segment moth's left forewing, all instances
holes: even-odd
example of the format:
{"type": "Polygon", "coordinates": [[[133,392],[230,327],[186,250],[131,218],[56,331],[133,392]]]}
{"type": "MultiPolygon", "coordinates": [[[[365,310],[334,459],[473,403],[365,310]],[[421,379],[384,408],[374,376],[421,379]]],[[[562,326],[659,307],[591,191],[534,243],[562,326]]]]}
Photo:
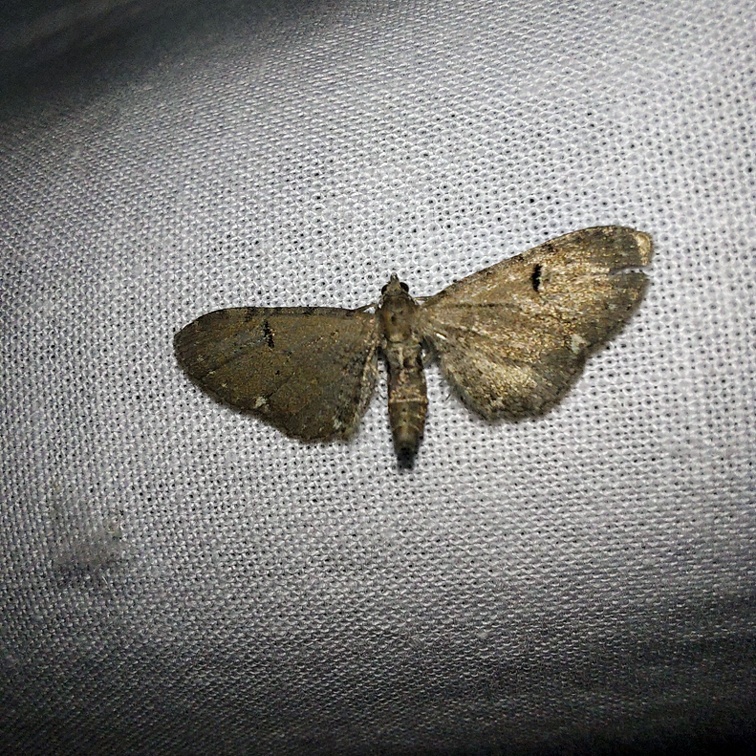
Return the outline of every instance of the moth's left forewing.
{"type": "Polygon", "coordinates": [[[646,276],[636,269],[651,261],[651,241],[648,235],[624,227],[600,227],[573,232],[465,278],[425,301],[421,316],[423,334],[437,352],[444,374],[474,410],[489,418],[502,416],[514,419],[543,412],[560,399],[579,374],[588,351],[620,330],[642,297],[647,284],[646,276]]]}

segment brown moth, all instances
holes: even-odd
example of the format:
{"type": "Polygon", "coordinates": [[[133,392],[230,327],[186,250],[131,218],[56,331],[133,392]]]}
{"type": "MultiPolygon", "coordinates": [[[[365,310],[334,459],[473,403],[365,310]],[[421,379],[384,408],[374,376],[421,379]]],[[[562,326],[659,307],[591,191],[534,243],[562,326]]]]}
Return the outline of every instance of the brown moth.
{"type": "Polygon", "coordinates": [[[589,351],[619,331],[643,296],[648,278],[636,268],[650,263],[653,245],[649,235],[629,228],[610,226],[577,230],[464,278],[420,303],[408,294],[408,287],[393,274],[374,310],[319,307],[245,308],[223,309],[203,315],[175,335],[175,354],[182,368],[200,387],[218,400],[261,417],[291,437],[307,441],[346,439],[355,431],[371,397],[377,373],[377,354],[382,352],[388,370],[388,407],[395,449],[401,465],[411,466],[423,434],[427,405],[423,367],[425,354],[436,354],[444,375],[470,408],[487,419],[506,418],[515,420],[544,413],[566,393],[581,371],[589,351]]]}

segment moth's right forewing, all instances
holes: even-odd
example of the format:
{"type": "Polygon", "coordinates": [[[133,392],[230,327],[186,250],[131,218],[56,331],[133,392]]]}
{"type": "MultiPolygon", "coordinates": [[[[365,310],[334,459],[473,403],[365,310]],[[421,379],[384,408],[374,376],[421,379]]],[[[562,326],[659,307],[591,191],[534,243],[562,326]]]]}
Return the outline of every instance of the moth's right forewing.
{"type": "Polygon", "coordinates": [[[372,313],[334,308],[236,308],[213,312],[202,316],[176,334],[174,343],[177,360],[188,375],[205,391],[227,404],[258,415],[289,435],[304,440],[326,440],[348,437],[355,429],[372,395],[377,369],[376,351],[378,346],[375,317],[372,313]]]}
{"type": "Polygon", "coordinates": [[[624,227],[595,227],[570,233],[462,279],[428,300],[426,304],[429,310],[447,307],[508,307],[522,314],[540,319],[555,318],[563,324],[565,330],[579,332],[593,344],[605,338],[611,329],[622,325],[629,313],[641,299],[647,285],[647,276],[637,269],[648,264],[652,255],[651,239],[647,234],[624,227]]]}

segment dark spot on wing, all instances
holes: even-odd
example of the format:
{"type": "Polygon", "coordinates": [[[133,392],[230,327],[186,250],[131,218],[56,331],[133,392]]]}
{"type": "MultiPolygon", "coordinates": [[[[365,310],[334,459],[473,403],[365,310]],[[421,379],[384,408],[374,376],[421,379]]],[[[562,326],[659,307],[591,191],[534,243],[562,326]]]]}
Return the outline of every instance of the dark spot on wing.
{"type": "Polygon", "coordinates": [[[542,264],[536,264],[533,268],[531,276],[531,283],[534,291],[538,292],[540,288],[542,281],[542,264]]]}
{"type": "Polygon", "coordinates": [[[268,347],[272,349],[274,348],[274,343],[273,332],[271,328],[268,320],[266,319],[263,323],[262,327],[263,331],[268,347]]]}

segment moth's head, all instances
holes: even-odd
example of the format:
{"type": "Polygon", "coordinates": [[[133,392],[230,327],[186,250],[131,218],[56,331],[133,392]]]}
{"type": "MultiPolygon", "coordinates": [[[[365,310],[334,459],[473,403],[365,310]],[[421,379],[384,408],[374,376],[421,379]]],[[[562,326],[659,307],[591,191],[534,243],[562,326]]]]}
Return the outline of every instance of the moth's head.
{"type": "Polygon", "coordinates": [[[409,290],[408,286],[403,282],[401,282],[396,274],[393,273],[388,283],[384,285],[381,291],[381,303],[385,302],[388,299],[396,297],[409,298],[408,292],[409,290]]]}

